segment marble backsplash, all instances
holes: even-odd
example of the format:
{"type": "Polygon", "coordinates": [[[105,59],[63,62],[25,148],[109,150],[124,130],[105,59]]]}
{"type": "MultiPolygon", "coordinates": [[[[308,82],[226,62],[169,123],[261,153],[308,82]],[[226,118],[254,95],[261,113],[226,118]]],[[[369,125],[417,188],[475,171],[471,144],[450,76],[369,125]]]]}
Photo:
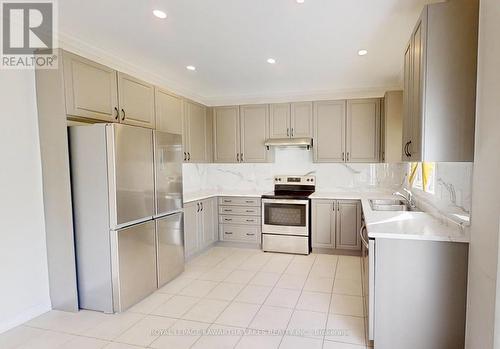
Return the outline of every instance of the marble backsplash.
{"type": "Polygon", "coordinates": [[[364,164],[312,163],[312,152],[304,149],[288,148],[276,148],[274,163],[256,164],[183,164],[184,193],[190,193],[200,191],[222,190],[235,191],[245,190],[254,191],[273,191],[273,175],[301,175],[310,174],[316,176],[316,190],[326,192],[355,190],[359,191],[376,190],[384,189],[395,190],[401,187],[407,171],[407,164],[364,164]]]}

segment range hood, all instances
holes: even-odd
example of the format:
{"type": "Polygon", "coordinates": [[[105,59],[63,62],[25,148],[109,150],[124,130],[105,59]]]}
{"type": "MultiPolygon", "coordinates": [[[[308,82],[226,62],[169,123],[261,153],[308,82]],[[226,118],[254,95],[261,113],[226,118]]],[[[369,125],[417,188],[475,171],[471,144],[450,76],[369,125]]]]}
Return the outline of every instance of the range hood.
{"type": "Polygon", "coordinates": [[[265,145],[268,149],[271,147],[294,147],[305,148],[308,150],[313,146],[313,142],[312,138],[281,138],[277,139],[267,139],[265,143],[265,145]]]}

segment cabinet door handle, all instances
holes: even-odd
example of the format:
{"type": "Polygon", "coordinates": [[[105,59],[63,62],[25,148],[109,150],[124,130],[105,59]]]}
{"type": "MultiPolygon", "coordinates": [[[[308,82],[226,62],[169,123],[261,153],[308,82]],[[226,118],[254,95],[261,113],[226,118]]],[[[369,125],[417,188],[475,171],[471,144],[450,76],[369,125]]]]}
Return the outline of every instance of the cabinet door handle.
{"type": "Polygon", "coordinates": [[[349,161],[349,157],[350,153],[348,151],[347,154],[347,160],[345,161],[349,161]]]}
{"type": "Polygon", "coordinates": [[[203,203],[200,203],[201,207],[201,211],[205,210],[204,209],[203,203]]]}
{"type": "Polygon", "coordinates": [[[240,162],[239,155],[239,153],[237,153],[237,162],[240,162]]]}
{"type": "Polygon", "coordinates": [[[240,153],[240,161],[243,162],[243,153],[240,153]]]}
{"type": "Polygon", "coordinates": [[[345,161],[345,154],[346,153],[342,152],[342,161],[345,161]]]}
{"type": "Polygon", "coordinates": [[[188,161],[192,160],[191,159],[191,156],[189,151],[188,153],[188,161]]]}
{"type": "Polygon", "coordinates": [[[200,212],[200,205],[201,204],[197,203],[197,212],[200,212]]]}
{"type": "Polygon", "coordinates": [[[126,116],[124,109],[123,108],[121,109],[122,115],[122,116],[121,120],[124,121],[125,119],[125,114],[126,116]]]}
{"type": "Polygon", "coordinates": [[[119,118],[119,111],[117,107],[114,107],[115,115],[115,120],[118,120],[119,118]]]}
{"type": "Polygon", "coordinates": [[[253,236],[256,234],[254,233],[246,233],[247,236],[253,236]]]}
{"type": "Polygon", "coordinates": [[[408,157],[407,146],[408,148],[408,143],[407,141],[404,147],[404,154],[407,158],[408,157]]]}
{"type": "Polygon", "coordinates": [[[184,161],[188,160],[187,159],[187,155],[185,151],[184,153],[184,161]]]}
{"type": "Polygon", "coordinates": [[[294,135],[294,128],[291,128],[291,137],[295,136],[294,135]]]}
{"type": "Polygon", "coordinates": [[[289,128],[287,128],[287,137],[290,137],[289,130],[289,128]]]}
{"type": "Polygon", "coordinates": [[[411,157],[412,155],[410,149],[410,147],[412,143],[411,139],[408,143],[408,147],[407,148],[408,152],[408,156],[411,157]]]}

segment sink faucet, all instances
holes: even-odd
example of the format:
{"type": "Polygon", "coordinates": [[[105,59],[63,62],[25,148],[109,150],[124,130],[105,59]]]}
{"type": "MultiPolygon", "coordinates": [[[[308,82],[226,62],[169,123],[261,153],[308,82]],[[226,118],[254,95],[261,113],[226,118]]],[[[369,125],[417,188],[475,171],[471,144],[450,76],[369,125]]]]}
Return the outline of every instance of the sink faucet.
{"type": "Polygon", "coordinates": [[[404,190],[408,195],[408,197],[400,192],[394,192],[393,195],[403,198],[411,208],[415,208],[416,206],[414,202],[413,195],[411,191],[405,188],[403,188],[403,192],[404,190]]]}

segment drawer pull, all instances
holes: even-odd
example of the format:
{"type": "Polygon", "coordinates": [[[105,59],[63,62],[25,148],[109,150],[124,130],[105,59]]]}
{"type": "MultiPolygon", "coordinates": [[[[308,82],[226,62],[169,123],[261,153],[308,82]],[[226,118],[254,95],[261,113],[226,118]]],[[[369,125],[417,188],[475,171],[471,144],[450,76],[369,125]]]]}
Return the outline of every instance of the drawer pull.
{"type": "Polygon", "coordinates": [[[254,222],[256,221],[252,219],[248,219],[245,221],[250,222],[254,222]]]}
{"type": "Polygon", "coordinates": [[[228,218],[223,219],[226,221],[232,221],[232,219],[228,218]]]}
{"type": "Polygon", "coordinates": [[[233,201],[231,200],[224,200],[225,203],[230,203],[233,201]]]}
{"type": "Polygon", "coordinates": [[[247,236],[253,236],[256,234],[252,233],[246,233],[247,236]]]}
{"type": "Polygon", "coordinates": [[[231,232],[225,232],[225,234],[230,235],[234,234],[231,232]]]}
{"type": "Polygon", "coordinates": [[[253,210],[246,210],[247,213],[252,213],[256,211],[253,210]]]}
{"type": "Polygon", "coordinates": [[[254,203],[254,201],[252,200],[247,200],[246,203],[254,203]]]}
{"type": "Polygon", "coordinates": [[[232,209],[224,209],[225,212],[232,212],[232,209]]]}

